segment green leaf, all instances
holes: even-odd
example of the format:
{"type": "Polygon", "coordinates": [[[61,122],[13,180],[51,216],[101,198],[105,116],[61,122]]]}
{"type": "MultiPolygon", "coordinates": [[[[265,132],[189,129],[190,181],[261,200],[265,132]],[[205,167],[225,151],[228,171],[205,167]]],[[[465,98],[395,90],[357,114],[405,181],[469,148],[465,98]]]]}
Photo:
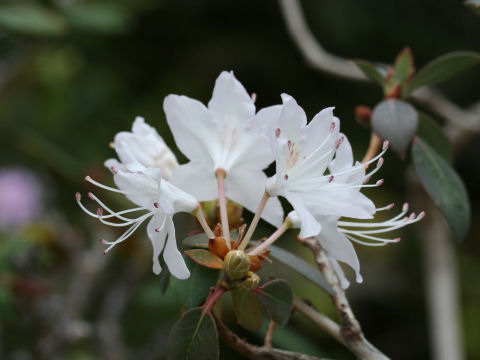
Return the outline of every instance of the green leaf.
{"type": "Polygon", "coordinates": [[[448,162],[451,163],[453,159],[453,152],[451,144],[449,139],[447,138],[442,129],[437,122],[428,115],[422,112],[418,111],[419,120],[418,131],[418,136],[427,143],[440,155],[448,162]]]}
{"type": "Polygon", "coordinates": [[[170,285],[174,291],[178,301],[187,308],[191,308],[202,304],[208,296],[210,288],[216,285],[219,275],[219,271],[207,268],[197,264],[189,258],[186,258],[186,263],[192,275],[186,280],[181,280],[174,277],[171,278],[170,285]]]}
{"type": "Polygon", "coordinates": [[[476,12],[476,13],[480,15],[480,0],[468,0],[464,2],[464,5],[468,7],[472,10],[476,12]]]}
{"type": "Polygon", "coordinates": [[[255,295],[252,291],[246,291],[239,288],[235,288],[235,289],[231,291],[232,298],[234,311],[236,315],[237,321],[239,324],[248,330],[255,331],[259,330],[261,328],[263,321],[263,314],[259,303],[255,295]]]}
{"type": "MultiPolygon", "coordinates": [[[[208,242],[209,240],[207,236],[203,232],[197,234],[186,237],[182,242],[182,243],[185,247],[194,248],[201,248],[208,249],[208,242]]],[[[232,231],[231,233],[230,231],[230,236],[233,241],[237,239],[238,237],[238,232],[236,231],[232,231]]]]}
{"type": "Polygon", "coordinates": [[[118,5],[92,2],[77,2],[64,8],[65,14],[72,25],[87,31],[102,33],[120,33],[130,26],[132,19],[129,13],[124,9],[118,5]]]}
{"type": "Polygon", "coordinates": [[[297,256],[290,252],[276,246],[269,246],[270,253],[269,257],[273,258],[292,269],[298,273],[306,279],[312,282],[316,285],[322,288],[330,294],[334,294],[331,288],[326,281],[323,274],[315,267],[303,259],[297,256]]]}
{"type": "Polygon", "coordinates": [[[428,145],[420,139],[416,138],[412,147],[412,153],[414,168],[427,192],[444,215],[450,227],[459,239],[463,239],[467,233],[470,225],[470,205],[468,195],[464,183],[454,169],[438,154],[428,145]]]}
{"type": "Polygon", "coordinates": [[[210,251],[202,249],[193,249],[185,251],[185,252],[190,258],[198,264],[205,267],[213,269],[223,269],[223,260],[217,256],[211,253],[210,251]]]}
{"type": "Polygon", "coordinates": [[[282,326],[286,325],[290,317],[293,298],[293,292],[290,285],[286,280],[278,279],[266,283],[262,288],[262,294],[256,294],[257,298],[266,310],[269,315],[278,325],[282,326]]]}
{"type": "Polygon", "coordinates": [[[407,86],[406,93],[410,93],[415,89],[427,85],[433,85],[441,82],[461,72],[462,71],[474,66],[480,64],[480,53],[465,51],[457,51],[459,52],[454,52],[443,55],[433,60],[418,71],[416,75],[407,86]]]}
{"type": "Polygon", "coordinates": [[[382,86],[382,88],[385,84],[385,77],[376,65],[368,61],[362,60],[353,60],[356,66],[363,72],[365,76],[373,82],[378,84],[382,86]]]}
{"type": "Polygon", "coordinates": [[[175,324],[170,333],[167,346],[167,360],[214,360],[219,359],[219,352],[218,335],[215,322],[212,315],[204,313],[201,308],[194,308],[185,312],[175,324]]]}
{"type": "Polygon", "coordinates": [[[393,150],[400,155],[404,154],[417,130],[418,122],[418,115],[415,109],[409,104],[401,100],[393,99],[387,99],[376,105],[373,111],[371,119],[371,124],[373,129],[380,137],[389,141],[393,150]]]}
{"type": "Polygon", "coordinates": [[[160,286],[161,291],[162,295],[164,295],[170,283],[171,275],[170,271],[169,271],[167,266],[166,266],[164,261],[161,261],[162,269],[162,270],[159,276],[160,286]]]}
{"type": "Polygon", "coordinates": [[[64,33],[66,29],[66,25],[63,19],[58,14],[46,8],[35,5],[19,4],[17,5],[8,5],[0,6],[0,27],[8,31],[30,35],[44,35],[48,36],[55,35],[60,35],[64,33]]]}
{"type": "Polygon", "coordinates": [[[394,66],[394,77],[398,84],[402,84],[406,82],[414,70],[413,57],[411,53],[410,48],[406,47],[397,57],[394,66]]]}

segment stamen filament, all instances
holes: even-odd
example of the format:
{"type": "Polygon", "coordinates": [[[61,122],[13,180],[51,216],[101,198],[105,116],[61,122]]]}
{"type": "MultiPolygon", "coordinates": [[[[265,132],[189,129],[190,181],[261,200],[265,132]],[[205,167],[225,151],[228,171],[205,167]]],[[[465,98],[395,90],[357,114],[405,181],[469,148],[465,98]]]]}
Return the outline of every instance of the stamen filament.
{"type": "Polygon", "coordinates": [[[208,225],[208,224],[206,220],[205,215],[201,206],[199,205],[195,211],[194,209],[194,213],[198,220],[202,228],[209,239],[214,239],[215,237],[214,233],[208,225]]]}
{"type": "Polygon", "coordinates": [[[94,180],[89,176],[86,176],[85,179],[86,181],[91,183],[96,186],[110,191],[122,194],[124,194],[124,192],[118,189],[104,185],[94,180]]]}
{"type": "Polygon", "coordinates": [[[248,253],[251,255],[255,255],[260,253],[271,245],[292,226],[291,222],[290,221],[287,216],[287,218],[283,224],[268,238],[258,246],[248,253]]]}
{"type": "Polygon", "coordinates": [[[221,223],[222,227],[223,235],[226,241],[228,247],[231,249],[230,231],[229,228],[227,208],[226,202],[225,191],[224,181],[226,173],[224,169],[216,169],[215,173],[217,180],[220,207],[221,223]]]}

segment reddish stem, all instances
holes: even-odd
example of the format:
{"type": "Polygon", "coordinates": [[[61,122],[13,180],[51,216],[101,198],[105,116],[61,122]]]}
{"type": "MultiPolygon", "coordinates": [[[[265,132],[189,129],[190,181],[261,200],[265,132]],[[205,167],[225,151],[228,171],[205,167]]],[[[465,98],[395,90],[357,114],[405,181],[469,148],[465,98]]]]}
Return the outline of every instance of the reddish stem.
{"type": "Polygon", "coordinates": [[[211,310],[215,304],[222,296],[227,290],[220,285],[217,285],[217,286],[214,290],[209,296],[202,307],[206,313],[210,313],[211,310]]]}

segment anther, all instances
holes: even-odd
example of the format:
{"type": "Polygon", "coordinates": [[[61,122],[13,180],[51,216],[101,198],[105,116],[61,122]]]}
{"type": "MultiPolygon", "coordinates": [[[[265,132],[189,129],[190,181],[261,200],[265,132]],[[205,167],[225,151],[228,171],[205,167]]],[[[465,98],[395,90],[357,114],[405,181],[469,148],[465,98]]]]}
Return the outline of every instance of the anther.
{"type": "Polygon", "coordinates": [[[394,241],[396,243],[401,242],[402,238],[400,237],[393,239],[393,243],[394,241]]]}
{"type": "Polygon", "coordinates": [[[417,215],[417,220],[423,219],[425,216],[425,211],[421,211],[423,212],[419,213],[418,217],[417,215]]]}
{"type": "Polygon", "coordinates": [[[381,179],[377,181],[376,184],[377,186],[381,186],[384,182],[384,179],[381,179]]]}
{"type": "Polygon", "coordinates": [[[97,215],[100,217],[104,216],[103,215],[103,208],[99,207],[97,210],[97,215]]]}
{"type": "Polygon", "coordinates": [[[389,141],[387,140],[386,139],[383,143],[383,145],[382,149],[384,150],[388,149],[389,145],[389,141]]]}
{"type": "Polygon", "coordinates": [[[88,192],[88,196],[91,200],[95,200],[95,196],[92,194],[94,193],[88,192]]]}
{"type": "Polygon", "coordinates": [[[252,93],[251,96],[251,100],[252,98],[253,103],[255,103],[257,98],[257,94],[256,93],[252,93]]]}
{"type": "Polygon", "coordinates": [[[408,203],[404,203],[402,207],[402,211],[404,212],[408,211],[409,207],[409,204],[408,203]]]}
{"type": "Polygon", "coordinates": [[[159,208],[159,204],[160,203],[156,202],[153,204],[155,208],[159,208]]]}
{"type": "Polygon", "coordinates": [[[392,210],[390,209],[394,208],[394,203],[392,203],[387,206],[387,210],[392,210]]]}
{"type": "Polygon", "coordinates": [[[78,192],[76,192],[75,195],[76,200],[79,201],[81,200],[81,194],[78,192]]]}
{"type": "Polygon", "coordinates": [[[109,250],[107,249],[103,251],[104,255],[107,255],[109,252],[109,250]]]}
{"type": "Polygon", "coordinates": [[[102,238],[101,240],[100,238],[100,242],[103,244],[107,244],[107,241],[106,240],[102,238]]]}
{"type": "Polygon", "coordinates": [[[413,214],[412,212],[408,218],[409,221],[414,220],[416,217],[416,213],[413,212],[413,214]]]}
{"type": "Polygon", "coordinates": [[[115,146],[113,142],[111,142],[110,141],[109,146],[111,149],[115,149],[115,146]]]}
{"type": "Polygon", "coordinates": [[[87,175],[87,176],[84,177],[84,180],[87,181],[91,181],[91,177],[87,175]]]}
{"type": "Polygon", "coordinates": [[[275,131],[275,135],[278,139],[281,133],[281,129],[280,128],[276,128],[275,131]]]}

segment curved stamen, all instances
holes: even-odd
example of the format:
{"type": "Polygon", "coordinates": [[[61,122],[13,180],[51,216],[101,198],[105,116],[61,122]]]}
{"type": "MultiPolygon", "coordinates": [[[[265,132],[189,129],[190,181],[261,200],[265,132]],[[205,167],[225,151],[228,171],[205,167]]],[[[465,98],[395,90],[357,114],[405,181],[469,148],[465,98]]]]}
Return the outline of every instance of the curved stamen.
{"type": "Polygon", "coordinates": [[[110,191],[122,194],[124,194],[124,192],[118,189],[104,185],[94,180],[89,176],[86,176],[85,179],[86,181],[91,183],[96,186],[110,191]]]}
{"type": "Polygon", "coordinates": [[[103,208],[111,214],[116,214],[118,219],[125,221],[134,221],[135,219],[125,217],[116,212],[111,209],[98,198],[93,193],[89,192],[88,195],[90,199],[96,202],[103,208]]]}

